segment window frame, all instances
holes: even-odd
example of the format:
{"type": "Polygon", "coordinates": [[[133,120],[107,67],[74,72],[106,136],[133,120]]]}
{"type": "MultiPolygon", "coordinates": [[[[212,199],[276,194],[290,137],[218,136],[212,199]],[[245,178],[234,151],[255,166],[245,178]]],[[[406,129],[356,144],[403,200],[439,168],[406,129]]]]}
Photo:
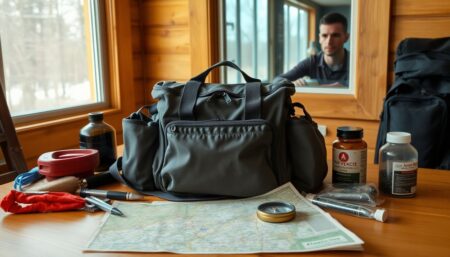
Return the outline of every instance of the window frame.
{"type": "Polygon", "coordinates": [[[136,92],[134,85],[133,58],[131,20],[131,0],[117,0],[113,1],[104,1],[105,7],[105,25],[106,45],[105,49],[107,58],[106,67],[108,71],[106,88],[109,92],[109,106],[104,107],[98,106],[91,109],[80,109],[79,111],[69,114],[62,113],[58,116],[45,118],[35,121],[22,121],[15,124],[17,134],[26,158],[29,167],[36,166],[36,159],[43,153],[60,149],[79,148],[79,130],[88,122],[87,117],[88,113],[94,111],[103,111],[105,120],[116,129],[118,145],[122,143],[122,129],[121,120],[135,110],[136,106],[136,95],[143,95],[136,92]]]}
{"type": "MultiPolygon", "coordinates": [[[[299,14],[299,10],[306,12],[308,25],[307,23],[307,32],[306,34],[308,35],[307,42],[307,50],[311,41],[311,31],[310,31],[312,27],[311,13],[313,9],[306,5],[298,2],[294,2],[290,0],[285,0],[283,4],[287,6],[287,16],[283,18],[287,20],[291,19],[290,18],[290,13],[289,8],[292,7],[296,8],[299,14]]],[[[287,64],[288,60],[287,59],[287,54],[286,47],[283,48],[284,54],[284,59],[283,63],[278,64],[274,63],[273,65],[282,65],[286,71],[292,66],[288,65],[287,64]]],[[[289,33],[287,33],[289,36],[290,27],[285,24],[284,29],[289,33]]],[[[300,16],[297,16],[297,26],[300,26],[300,16]]],[[[300,34],[297,34],[297,39],[300,40],[300,34]]],[[[300,53],[300,47],[301,46],[297,45],[298,50],[300,53]]],[[[288,41],[284,43],[288,45],[289,45],[289,41],[288,41]]],[[[284,37],[287,37],[286,33],[284,37]]],[[[301,58],[297,58],[297,60],[299,59],[301,58]]],[[[312,23],[315,24],[315,22],[312,23]]]]}
{"type": "MultiPolygon", "coordinates": [[[[237,53],[237,57],[235,62],[238,66],[242,67],[242,62],[241,58],[242,48],[241,33],[242,35],[241,23],[240,21],[242,16],[240,2],[242,0],[236,0],[237,5],[236,10],[236,24],[234,24],[236,29],[237,53]]],[[[227,51],[227,34],[226,32],[228,24],[226,22],[226,11],[225,4],[226,0],[220,0],[221,11],[219,17],[220,17],[221,23],[220,32],[222,40],[221,41],[221,54],[225,60],[226,59],[227,51]]],[[[253,8],[252,22],[253,30],[251,35],[253,39],[258,38],[259,33],[257,27],[258,22],[257,7],[261,2],[258,0],[252,0],[253,8]]],[[[252,50],[252,63],[258,63],[258,51],[261,46],[259,40],[254,40],[255,45],[252,50]]],[[[271,53],[270,46],[267,52],[267,61],[268,71],[267,76],[270,77],[271,64],[270,61],[270,51],[271,53]]],[[[222,73],[222,81],[228,83],[228,69],[221,69],[222,73]]],[[[269,18],[266,22],[266,26],[267,30],[266,34],[268,41],[268,45],[270,45],[269,39],[270,35],[269,18]]],[[[253,65],[251,74],[256,77],[258,77],[258,65],[253,65]]],[[[238,73],[236,73],[237,77],[237,83],[242,83],[242,76],[238,73]]],[[[268,9],[270,4],[269,0],[265,0],[268,7],[268,9]]],[[[269,16],[269,9],[267,13],[269,16]]]]}

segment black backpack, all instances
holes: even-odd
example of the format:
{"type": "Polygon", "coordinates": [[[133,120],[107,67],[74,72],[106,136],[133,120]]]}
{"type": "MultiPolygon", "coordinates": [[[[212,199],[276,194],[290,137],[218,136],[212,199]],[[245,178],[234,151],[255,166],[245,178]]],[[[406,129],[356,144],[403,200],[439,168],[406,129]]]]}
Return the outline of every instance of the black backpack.
{"type": "Polygon", "coordinates": [[[386,133],[392,131],[400,131],[412,133],[412,145],[417,149],[419,156],[419,167],[427,168],[450,169],[450,41],[450,37],[445,38],[431,39],[408,38],[404,40],[398,45],[394,67],[395,71],[395,81],[385,97],[383,109],[381,114],[375,154],[375,163],[378,163],[378,155],[380,147],[386,142],[386,133]]]}

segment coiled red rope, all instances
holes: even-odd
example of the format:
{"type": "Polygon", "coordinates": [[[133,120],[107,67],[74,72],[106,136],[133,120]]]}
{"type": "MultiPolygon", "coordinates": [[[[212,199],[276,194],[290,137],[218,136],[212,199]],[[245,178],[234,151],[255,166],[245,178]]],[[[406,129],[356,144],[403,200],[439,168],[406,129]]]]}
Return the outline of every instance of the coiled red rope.
{"type": "Polygon", "coordinates": [[[6,212],[17,213],[35,213],[54,212],[72,210],[80,209],[85,207],[85,199],[79,196],[68,193],[62,192],[51,192],[40,194],[29,194],[13,190],[11,190],[2,200],[0,204],[1,208],[6,212]]]}

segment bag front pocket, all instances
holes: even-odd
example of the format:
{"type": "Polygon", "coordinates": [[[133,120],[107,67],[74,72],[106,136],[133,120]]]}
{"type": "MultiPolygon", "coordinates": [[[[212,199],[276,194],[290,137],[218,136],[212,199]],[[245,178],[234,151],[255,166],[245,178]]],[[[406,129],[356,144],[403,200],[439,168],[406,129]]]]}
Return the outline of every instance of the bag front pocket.
{"type": "Polygon", "coordinates": [[[228,121],[179,121],[170,122],[165,128],[166,136],[166,149],[164,163],[161,173],[161,177],[163,189],[170,192],[221,195],[243,197],[258,195],[269,191],[277,186],[276,177],[271,168],[271,155],[272,133],[270,126],[265,120],[228,121]]]}

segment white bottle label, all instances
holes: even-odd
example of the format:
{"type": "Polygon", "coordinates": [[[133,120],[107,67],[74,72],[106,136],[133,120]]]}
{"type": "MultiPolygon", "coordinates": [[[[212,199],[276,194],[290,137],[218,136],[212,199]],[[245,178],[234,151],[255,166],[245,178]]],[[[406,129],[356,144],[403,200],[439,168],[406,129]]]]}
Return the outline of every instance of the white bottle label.
{"type": "Polygon", "coordinates": [[[417,178],[417,173],[418,163],[413,161],[414,162],[393,162],[392,183],[392,191],[391,191],[393,195],[410,195],[415,194],[416,190],[417,178]]]}
{"type": "Polygon", "coordinates": [[[366,183],[367,154],[367,149],[353,150],[348,150],[334,149],[333,154],[333,183],[366,183]]]}

